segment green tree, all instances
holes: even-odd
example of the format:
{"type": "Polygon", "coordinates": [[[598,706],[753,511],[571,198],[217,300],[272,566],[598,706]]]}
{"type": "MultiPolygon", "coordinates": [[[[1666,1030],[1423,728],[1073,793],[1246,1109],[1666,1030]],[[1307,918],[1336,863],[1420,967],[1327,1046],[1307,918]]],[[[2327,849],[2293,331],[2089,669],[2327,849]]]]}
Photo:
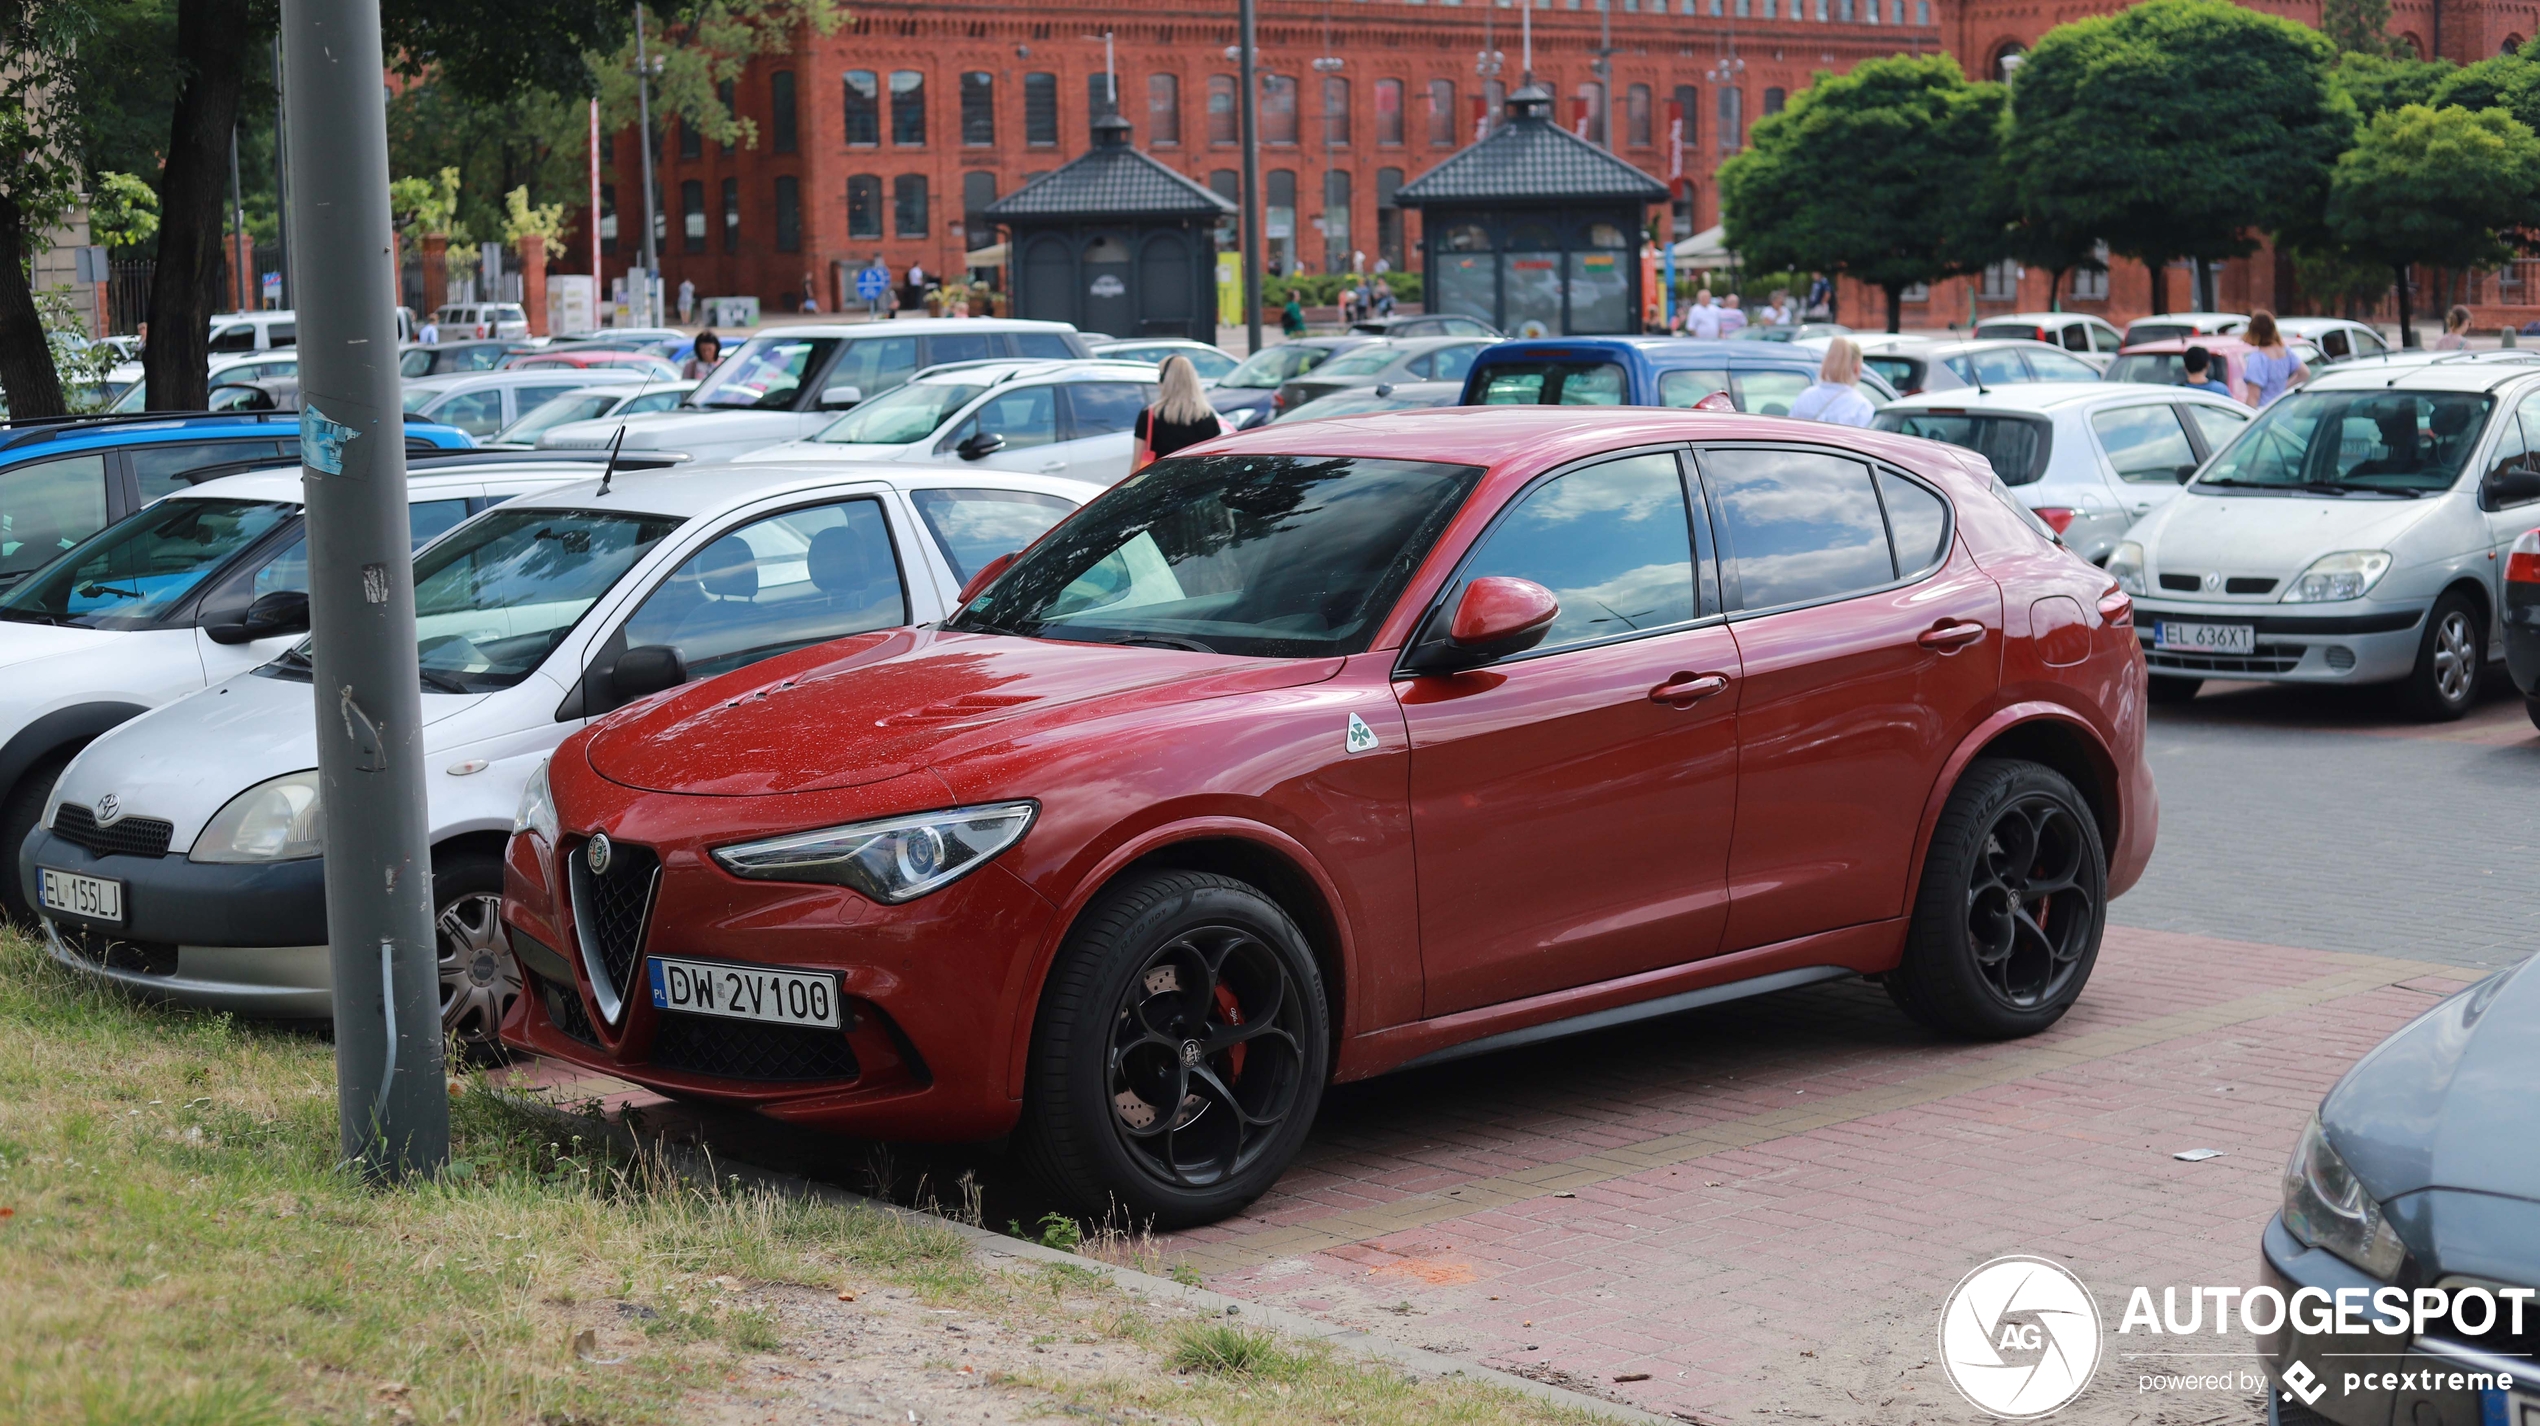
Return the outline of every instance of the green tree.
{"type": "Polygon", "coordinates": [[[2349,55],[2382,56],[2392,54],[2397,47],[2387,32],[2391,11],[2390,0],[2322,0],[2320,29],[2339,53],[2349,55]]]}
{"type": "MultiPolygon", "coordinates": [[[[2139,259],[2158,276],[2173,258],[2219,260],[2253,251],[2256,232],[2276,230],[2317,212],[2333,165],[2354,134],[2355,108],[2329,83],[2330,46],[2315,30],[2221,0],[2150,0],[2127,10],[2056,27],[2030,51],[2011,89],[2012,120],[2003,153],[2022,214],[2049,215],[2061,228],[2095,233],[2114,252],[2139,259]]],[[[2165,283],[2155,280],[2154,309],[2167,310],[2165,283]]]]}
{"type": "Polygon", "coordinates": [[[2426,93],[2408,100],[2438,108],[2450,106],[2471,110],[2503,109],[2525,125],[2540,133],[2540,45],[2526,45],[2519,51],[2499,55],[2447,73],[2426,93]]]}
{"type": "Polygon", "coordinates": [[[2410,105],[2375,116],[2334,168],[2325,215],[2325,232],[2354,260],[2381,264],[2396,280],[2402,333],[2411,321],[2405,269],[2418,262],[2459,269],[2497,265],[2516,252],[2507,235],[2528,221],[2540,192],[2540,141],[2532,129],[2501,108],[2478,110],[2410,105]]]}
{"type": "Polygon", "coordinates": [[[2341,55],[2330,75],[2331,83],[2351,101],[2363,119],[2411,103],[2436,103],[2435,92],[2459,72],[2450,61],[2422,61],[2406,55],[2385,55],[2349,51],[2341,55]]]}
{"type": "Polygon", "coordinates": [[[94,174],[90,199],[90,229],[93,240],[119,250],[143,249],[155,242],[159,224],[158,195],[147,182],[129,173],[105,171],[94,174]]]}
{"type": "Polygon", "coordinates": [[[1953,58],[1900,56],[1866,61],[1844,76],[1821,72],[1781,113],[1756,122],[1747,149],[1722,165],[1719,178],[1727,242],[1751,268],[1841,272],[1883,290],[1889,331],[1898,330],[1903,288],[1979,268],[2002,254],[2002,224],[1988,205],[1968,198],[1994,191],[1988,178],[2003,101],[2001,85],[1968,82],[1953,58]]]}
{"type": "Polygon", "coordinates": [[[13,416],[63,415],[65,394],[29,274],[36,248],[79,201],[79,175],[74,117],[78,101],[76,53],[93,28],[93,16],[69,0],[0,0],[0,390],[13,416]]]}

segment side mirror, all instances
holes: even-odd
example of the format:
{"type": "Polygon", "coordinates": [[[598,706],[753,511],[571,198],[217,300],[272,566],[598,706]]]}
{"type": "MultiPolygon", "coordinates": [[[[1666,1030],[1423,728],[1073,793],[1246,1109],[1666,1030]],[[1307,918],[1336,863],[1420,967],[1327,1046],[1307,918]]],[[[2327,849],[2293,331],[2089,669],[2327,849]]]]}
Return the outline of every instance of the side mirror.
{"type": "Polygon", "coordinates": [[[964,461],[977,461],[1004,449],[1006,445],[1006,439],[1002,434],[990,432],[979,432],[961,441],[955,448],[955,453],[964,461]]]}
{"type": "Polygon", "coordinates": [[[2494,469],[2481,481],[2481,504],[2492,510],[2508,508],[2540,499],[2540,471],[2526,466],[2511,466],[2494,469]]]}
{"type": "Polygon", "coordinates": [[[1471,581],[1459,599],[1442,640],[1433,640],[1420,651],[1415,670],[1423,674],[1446,674],[1474,668],[1534,647],[1546,636],[1561,610],[1552,591],[1530,580],[1503,576],[1487,576],[1471,581]]]}
{"type": "Polygon", "coordinates": [[[679,647],[667,645],[649,645],[629,649],[615,661],[608,676],[609,686],[619,705],[684,684],[689,676],[684,656],[679,647]]]}
{"type": "Polygon", "coordinates": [[[276,590],[259,597],[236,619],[207,623],[203,631],[213,642],[224,645],[239,645],[263,638],[305,633],[310,627],[308,594],[304,591],[276,590]]]}
{"type": "Polygon", "coordinates": [[[972,575],[959,592],[956,604],[965,605],[988,586],[1017,560],[1020,552],[1015,551],[996,557],[972,575]]]}
{"type": "Polygon", "coordinates": [[[819,408],[825,410],[841,410],[853,407],[864,399],[860,387],[848,384],[828,387],[821,394],[819,408]]]}

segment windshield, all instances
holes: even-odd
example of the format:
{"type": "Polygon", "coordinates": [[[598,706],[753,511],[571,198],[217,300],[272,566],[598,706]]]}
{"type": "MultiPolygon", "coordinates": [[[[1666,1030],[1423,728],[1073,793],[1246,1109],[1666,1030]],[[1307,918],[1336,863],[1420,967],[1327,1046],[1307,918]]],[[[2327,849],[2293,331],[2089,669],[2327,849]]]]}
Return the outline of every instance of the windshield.
{"type": "Polygon", "coordinates": [[[2044,474],[2050,443],[2050,425],[2044,420],[2026,417],[1961,412],[1901,411],[1892,408],[1879,413],[1872,422],[1875,429],[1932,439],[1975,452],[1987,459],[2003,483],[2016,486],[2035,482],[2044,474]]]}
{"type": "Polygon", "coordinates": [[[159,619],[229,558],[298,513],[295,504],[185,498],[156,504],[102,531],[47,566],[0,601],[0,619],[104,629],[145,627],[159,619]]]}
{"type": "Polygon", "coordinates": [[[591,606],[653,546],[683,523],[671,517],[579,510],[497,510],[426,550],[415,563],[415,592],[420,662],[426,685],[441,692],[478,692],[513,686],[534,671],[591,606]]]}
{"type": "Polygon", "coordinates": [[[2256,488],[2339,495],[2367,492],[2409,496],[2449,488],[2477,443],[2494,402],[2485,394],[2374,389],[2352,391],[2295,391],[2267,407],[2237,440],[2220,452],[2196,479],[2193,488],[2256,488]]]}
{"type": "Polygon", "coordinates": [[[953,414],[988,389],[984,385],[922,382],[903,385],[859,405],[814,437],[820,442],[846,444],[907,444],[925,439],[953,414]]]}
{"type": "MultiPolygon", "coordinates": [[[[2117,356],[2103,379],[2115,383],[2182,385],[2187,383],[2183,353],[2137,353],[2117,356]]],[[[2209,379],[2221,379],[2225,372],[2209,367],[2209,379]]],[[[2217,355],[2214,360],[2218,363],[2223,359],[2217,355]]]]}
{"type": "Polygon", "coordinates": [[[1103,494],[1049,534],[946,627],[1029,637],[1183,648],[1256,657],[1318,657],[1363,652],[1410,576],[1480,475],[1479,467],[1342,457],[1218,455],[1161,460],[1103,494]]]}
{"type": "Polygon", "coordinates": [[[1326,348],[1286,344],[1266,348],[1248,357],[1218,382],[1221,387],[1248,389],[1274,389],[1288,379],[1316,367],[1330,355],[1326,348]]]}
{"type": "Polygon", "coordinates": [[[548,429],[566,423],[599,417],[607,413],[618,397],[604,393],[584,393],[552,399],[524,415],[496,435],[496,442],[532,442],[548,429]]]}
{"type": "Polygon", "coordinates": [[[440,388],[426,387],[410,387],[402,395],[402,408],[405,412],[412,413],[418,411],[441,393],[440,388]]]}
{"type": "Polygon", "coordinates": [[[1317,369],[1321,376],[1357,376],[1374,374],[1393,364],[1402,354],[1399,350],[1386,346],[1377,346],[1349,353],[1324,364],[1317,369]]]}
{"type": "Polygon", "coordinates": [[[692,395],[690,403],[695,406],[749,409],[789,409],[794,405],[802,384],[827,363],[830,351],[838,344],[835,338],[760,337],[751,340],[707,378],[692,395]]]}

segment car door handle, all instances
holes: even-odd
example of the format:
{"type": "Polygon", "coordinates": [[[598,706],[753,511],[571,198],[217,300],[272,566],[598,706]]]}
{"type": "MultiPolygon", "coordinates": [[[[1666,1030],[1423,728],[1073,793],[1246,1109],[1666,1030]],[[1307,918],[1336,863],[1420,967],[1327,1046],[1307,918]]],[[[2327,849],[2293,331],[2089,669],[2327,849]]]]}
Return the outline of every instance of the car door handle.
{"type": "Polygon", "coordinates": [[[1727,688],[1729,680],[1725,675],[1680,673],[1652,688],[1648,694],[1650,701],[1669,704],[1682,708],[1702,699],[1718,694],[1727,688]]]}
{"type": "Polygon", "coordinates": [[[1974,644],[1984,637],[1986,630],[1982,624],[1968,621],[1953,621],[1940,624],[1918,635],[1916,640],[1922,647],[1948,652],[1974,644]]]}

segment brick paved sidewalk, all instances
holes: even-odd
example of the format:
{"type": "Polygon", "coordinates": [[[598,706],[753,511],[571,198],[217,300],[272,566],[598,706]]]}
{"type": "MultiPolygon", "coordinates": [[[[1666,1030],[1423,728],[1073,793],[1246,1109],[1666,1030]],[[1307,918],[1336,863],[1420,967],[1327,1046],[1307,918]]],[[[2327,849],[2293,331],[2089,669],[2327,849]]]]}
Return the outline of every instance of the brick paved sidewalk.
{"type": "MultiPolygon", "coordinates": [[[[2357,1056],[2470,974],[2451,967],[2113,928],[2090,990],[2062,1026],[2030,1041],[1974,1047],[1931,1040],[1862,983],[1820,987],[1335,1092],[1305,1160],[1245,1217],[1170,1240],[1218,1288],[1514,1367],[1585,1378],[1658,1412],[1718,1423],[1764,1414],[1878,1423],[1976,1420],[1929,1363],[1941,1298],[1965,1271],[2004,1252],[2056,1255],[2095,1288],[2112,1327],[2132,1284],[2247,1283],[2290,1143],[2322,1092],[2357,1056]],[[2189,1165],[2171,1154],[2213,1147],[2225,1156],[2189,1165]]],[[[2114,1335],[2094,1388],[2062,1421],[2256,1421],[2255,1398],[2138,1396],[2143,1360],[2119,1359],[2114,1335]]]]}

